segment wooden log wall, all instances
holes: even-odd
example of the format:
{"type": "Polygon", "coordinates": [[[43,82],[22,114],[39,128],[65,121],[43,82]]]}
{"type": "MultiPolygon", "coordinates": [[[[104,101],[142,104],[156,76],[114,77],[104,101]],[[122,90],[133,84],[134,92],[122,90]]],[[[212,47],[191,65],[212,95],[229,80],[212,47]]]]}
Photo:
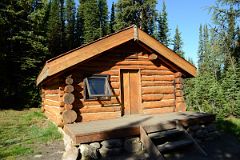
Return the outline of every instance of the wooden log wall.
{"type": "Polygon", "coordinates": [[[186,104],[184,99],[183,88],[183,82],[182,73],[178,72],[177,72],[174,74],[175,78],[175,90],[176,102],[176,106],[175,111],[178,112],[182,112],[186,111],[186,104]]]}
{"type": "Polygon", "coordinates": [[[143,114],[151,114],[171,112],[175,110],[176,103],[175,96],[175,85],[174,81],[175,79],[174,72],[166,66],[149,60],[149,52],[141,52],[126,54],[121,54],[107,53],[92,60],[75,68],[73,77],[79,81],[78,86],[75,87],[80,89],[79,90],[78,100],[79,102],[75,108],[79,108],[80,114],[78,121],[90,121],[95,120],[116,118],[121,117],[122,111],[121,113],[122,107],[121,96],[120,69],[139,69],[141,78],[141,106],[143,114]],[[110,75],[109,81],[114,95],[110,100],[84,100],[84,86],[83,79],[87,76],[87,73],[94,74],[103,74],[110,75]]]}
{"type": "Polygon", "coordinates": [[[142,49],[139,50],[130,53],[128,52],[125,53],[121,50],[113,50],[105,53],[84,63],[78,65],[65,73],[61,78],[65,80],[65,79],[70,73],[74,82],[71,87],[64,81],[59,81],[58,87],[53,90],[47,89],[43,91],[43,104],[46,115],[59,125],[64,124],[63,112],[74,110],[77,114],[76,122],[81,122],[99,120],[117,118],[121,117],[122,113],[121,90],[121,84],[120,69],[136,69],[140,70],[141,88],[141,110],[143,114],[155,114],[178,111],[184,111],[186,108],[184,101],[182,89],[182,74],[179,72],[175,72],[159,60],[154,58],[151,53],[142,49]],[[114,96],[107,100],[88,100],[84,99],[84,78],[94,74],[109,75],[109,82],[114,96]],[[64,100],[66,94],[70,93],[74,95],[74,101],[68,98],[64,100]],[[148,57],[153,57],[151,61],[148,57]]]}
{"type": "Polygon", "coordinates": [[[63,88],[58,85],[58,83],[56,84],[50,83],[46,83],[42,88],[42,110],[49,119],[54,122],[57,126],[62,127],[63,125],[62,118],[62,114],[64,110],[64,106],[63,97],[64,93],[63,88]]]}

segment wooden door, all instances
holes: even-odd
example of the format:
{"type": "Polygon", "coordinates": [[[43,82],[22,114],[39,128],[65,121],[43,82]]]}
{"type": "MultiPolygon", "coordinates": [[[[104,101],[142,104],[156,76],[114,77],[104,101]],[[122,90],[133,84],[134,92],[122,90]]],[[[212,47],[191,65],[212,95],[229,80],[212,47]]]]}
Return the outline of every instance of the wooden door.
{"type": "Polygon", "coordinates": [[[123,104],[122,115],[127,115],[136,114],[140,113],[140,84],[139,71],[137,70],[121,70],[121,92],[122,100],[123,104]]]}

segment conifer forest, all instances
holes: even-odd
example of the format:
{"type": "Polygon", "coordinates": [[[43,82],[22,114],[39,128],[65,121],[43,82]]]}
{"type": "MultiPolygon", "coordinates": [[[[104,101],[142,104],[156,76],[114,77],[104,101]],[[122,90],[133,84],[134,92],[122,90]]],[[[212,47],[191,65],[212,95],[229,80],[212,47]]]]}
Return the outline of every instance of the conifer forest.
{"type": "MultiPolygon", "coordinates": [[[[163,1],[151,0],[118,0],[109,7],[106,0],[79,0],[77,4],[75,0],[1,0],[0,5],[0,98],[1,108],[27,108],[40,106],[40,96],[38,87],[36,85],[36,78],[41,70],[46,60],[107,35],[134,24],[146,32],[171,49],[182,57],[193,63],[192,59],[185,56],[183,48],[184,43],[181,36],[181,31],[179,27],[169,28],[167,5],[163,1]],[[156,8],[157,3],[160,3],[161,9],[156,8]],[[170,35],[170,30],[174,31],[175,35],[170,35]]],[[[213,6],[209,6],[208,10],[212,17],[212,24],[203,24],[194,30],[199,33],[198,56],[198,63],[193,65],[197,66],[198,72],[196,77],[184,81],[184,88],[185,98],[189,110],[216,113],[218,118],[232,116],[240,117],[240,7],[240,0],[217,0],[213,6]]]]}

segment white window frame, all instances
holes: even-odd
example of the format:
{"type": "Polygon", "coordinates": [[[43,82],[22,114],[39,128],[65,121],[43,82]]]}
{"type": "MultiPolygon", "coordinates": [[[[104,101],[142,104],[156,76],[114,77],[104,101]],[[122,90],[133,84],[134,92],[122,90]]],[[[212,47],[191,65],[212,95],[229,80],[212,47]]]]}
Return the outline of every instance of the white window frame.
{"type": "Polygon", "coordinates": [[[108,99],[113,95],[108,79],[109,81],[109,75],[93,75],[93,76],[85,78],[84,81],[84,87],[85,95],[84,93],[85,99],[86,100],[102,99],[108,99]],[[92,94],[90,88],[89,83],[89,79],[91,79],[92,78],[100,78],[105,79],[105,83],[104,92],[106,93],[102,94],[92,94]]]}

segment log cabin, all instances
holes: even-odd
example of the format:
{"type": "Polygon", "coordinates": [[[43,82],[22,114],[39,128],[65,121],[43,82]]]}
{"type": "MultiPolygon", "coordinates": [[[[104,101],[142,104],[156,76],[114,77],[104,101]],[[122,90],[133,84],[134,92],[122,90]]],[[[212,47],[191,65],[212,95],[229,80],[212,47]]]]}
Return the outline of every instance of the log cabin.
{"type": "Polygon", "coordinates": [[[41,87],[42,106],[42,110],[48,118],[61,127],[74,122],[85,122],[110,119],[116,119],[123,116],[155,114],[174,112],[182,112],[186,111],[186,106],[183,93],[183,78],[194,77],[196,74],[196,67],[149,35],[135,26],[131,26],[113,34],[106,36],[95,41],[48,60],[37,78],[37,85],[41,87]]]}

